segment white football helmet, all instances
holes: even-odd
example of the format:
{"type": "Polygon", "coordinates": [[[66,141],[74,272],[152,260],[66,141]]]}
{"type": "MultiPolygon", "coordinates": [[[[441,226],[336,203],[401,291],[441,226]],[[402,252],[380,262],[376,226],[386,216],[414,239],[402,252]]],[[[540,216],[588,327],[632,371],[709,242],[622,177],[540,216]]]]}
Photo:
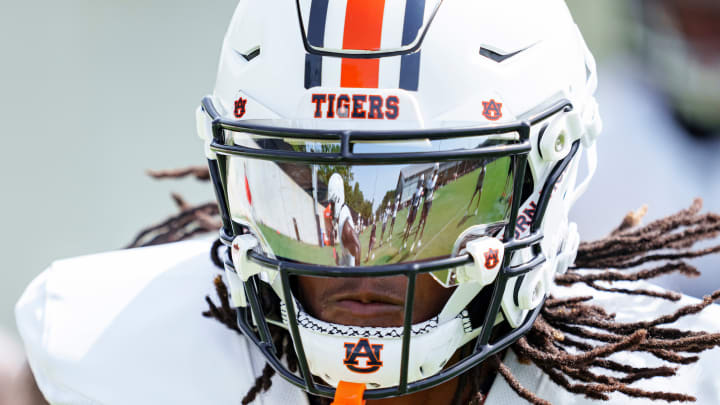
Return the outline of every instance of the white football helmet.
{"type": "MultiPolygon", "coordinates": [[[[429,388],[466,372],[527,333],[538,314],[556,273],[565,271],[574,260],[579,241],[576,225],[568,222],[568,211],[587,186],[596,166],[595,141],[602,127],[594,94],[597,82],[595,63],[563,0],[448,1],[436,0],[242,0],[238,6],[224,41],[215,89],[197,111],[198,131],[203,139],[223,222],[220,238],[230,247],[225,271],[240,327],[282,377],[313,394],[332,397],[341,381],[366,385],[365,399],[385,398],[429,388]],[[420,173],[432,175],[435,168],[446,181],[435,191],[434,208],[428,214],[421,248],[400,254],[400,237],[375,249],[363,267],[335,267],[334,249],[321,243],[326,224],[320,215],[329,200],[344,202],[352,212],[366,215],[376,210],[386,194],[400,202],[398,210],[408,209],[420,173]],[[392,328],[334,324],[316,318],[303,307],[291,282],[295,276],[348,277],[408,277],[404,324],[392,328]],[[453,293],[436,316],[413,324],[414,280],[426,272],[453,293]],[[287,329],[293,340],[301,372],[293,374],[277,356],[267,327],[271,324],[287,329]],[[465,206],[482,186],[478,215],[464,216],[465,206]],[[450,367],[448,360],[462,347],[472,348],[450,367]],[[578,180],[578,168],[583,157],[588,164],[587,177],[578,180]],[[353,195],[344,195],[344,181],[353,195]],[[252,188],[252,202],[244,195],[252,188]]],[[[358,236],[366,247],[368,232],[358,236]]]]}
{"type": "Polygon", "coordinates": [[[341,208],[345,201],[344,192],[344,183],[342,177],[337,173],[333,173],[330,177],[328,184],[328,200],[334,202],[335,206],[335,216],[338,217],[341,208]]]}

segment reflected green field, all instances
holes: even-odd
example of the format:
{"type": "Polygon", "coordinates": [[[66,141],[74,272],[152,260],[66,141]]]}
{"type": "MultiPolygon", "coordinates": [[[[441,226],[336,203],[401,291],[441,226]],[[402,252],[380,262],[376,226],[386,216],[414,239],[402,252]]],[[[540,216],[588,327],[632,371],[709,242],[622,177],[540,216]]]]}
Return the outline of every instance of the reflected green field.
{"type": "MultiPolygon", "coordinates": [[[[419,208],[408,238],[406,248],[402,248],[402,238],[405,230],[408,210],[406,207],[398,212],[392,235],[389,235],[390,221],[388,221],[384,240],[380,247],[380,237],[382,224],[378,224],[375,245],[367,265],[377,265],[426,259],[440,256],[445,257],[449,255],[457,238],[461,232],[471,226],[504,220],[507,203],[500,199],[503,193],[510,159],[500,159],[487,166],[483,190],[477,215],[474,215],[477,198],[473,202],[470,212],[466,216],[466,209],[474,191],[480,169],[473,171],[438,189],[430,210],[422,239],[418,227],[422,207],[419,208]],[[414,243],[415,247],[410,251],[414,243]]],[[[365,264],[371,231],[367,230],[360,235],[363,251],[363,264],[365,264]]]]}
{"type": "MultiPolygon", "coordinates": [[[[275,255],[303,262],[327,265],[336,265],[333,256],[333,248],[330,246],[321,247],[314,245],[306,244],[294,239],[281,234],[271,228],[264,225],[259,225],[264,237],[273,249],[275,255]]],[[[338,245],[336,249],[340,249],[338,245]]]]}
{"type": "MultiPolygon", "coordinates": [[[[390,235],[390,219],[388,219],[385,234],[381,241],[382,223],[378,223],[376,231],[376,240],[372,251],[368,254],[371,226],[367,227],[360,235],[362,258],[362,265],[378,265],[420,260],[438,257],[447,257],[451,252],[457,237],[466,229],[474,225],[497,222],[505,218],[508,202],[502,195],[512,189],[512,180],[508,184],[508,190],[504,190],[510,159],[499,159],[487,165],[482,194],[477,215],[474,215],[477,199],[477,195],[466,215],[466,209],[474,192],[480,170],[479,168],[436,190],[433,202],[422,239],[418,227],[422,209],[422,202],[407,241],[407,247],[403,248],[402,237],[405,230],[408,211],[406,207],[398,211],[393,231],[390,235]]],[[[315,264],[334,265],[333,246],[322,247],[306,244],[281,234],[266,226],[260,225],[261,230],[276,255],[295,260],[315,264]]],[[[338,244],[335,249],[340,249],[338,244]]]]}

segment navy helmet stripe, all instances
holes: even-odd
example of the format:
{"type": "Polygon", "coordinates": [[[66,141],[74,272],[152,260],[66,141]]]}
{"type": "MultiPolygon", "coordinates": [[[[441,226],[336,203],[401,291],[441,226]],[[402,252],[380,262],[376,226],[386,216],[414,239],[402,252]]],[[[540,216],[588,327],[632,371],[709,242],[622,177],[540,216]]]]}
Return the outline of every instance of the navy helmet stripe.
{"type": "MultiPolygon", "coordinates": [[[[324,47],[324,38],[329,0],[312,0],[310,11],[309,23],[307,30],[307,38],[309,43],[313,46],[320,47],[324,47]]],[[[308,89],[312,87],[316,87],[321,85],[322,68],[322,55],[306,54],[305,61],[305,88],[308,89]]]]}
{"type": "MultiPolygon", "coordinates": [[[[422,25],[424,16],[425,6],[425,0],[407,0],[406,5],[402,37],[402,46],[409,45],[416,37],[422,25]]],[[[402,55],[401,60],[400,76],[399,87],[406,90],[417,91],[419,79],[420,51],[410,54],[402,55]]]]}

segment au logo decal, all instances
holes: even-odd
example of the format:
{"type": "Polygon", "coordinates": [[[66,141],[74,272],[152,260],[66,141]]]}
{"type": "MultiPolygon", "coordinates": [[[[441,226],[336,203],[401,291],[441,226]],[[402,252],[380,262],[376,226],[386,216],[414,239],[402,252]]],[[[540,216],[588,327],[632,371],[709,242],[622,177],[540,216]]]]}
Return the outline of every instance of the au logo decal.
{"type": "Polygon", "coordinates": [[[383,348],[383,344],[370,344],[368,339],[362,338],[356,343],[344,343],[346,354],[343,364],[352,372],[367,374],[376,372],[382,367],[383,363],[381,360],[381,352],[383,348]],[[365,365],[361,365],[359,359],[365,358],[365,365]]]}
{"type": "Polygon", "coordinates": [[[485,254],[484,252],[485,260],[485,268],[489,270],[491,270],[495,268],[499,263],[499,250],[490,248],[485,254]]]}
{"type": "Polygon", "coordinates": [[[237,119],[241,118],[245,115],[247,99],[240,97],[235,101],[234,110],[234,115],[237,119]]]}
{"type": "Polygon", "coordinates": [[[499,103],[492,99],[489,101],[482,101],[483,107],[483,115],[489,120],[494,121],[499,120],[502,116],[502,109],[503,103],[499,103]]]}

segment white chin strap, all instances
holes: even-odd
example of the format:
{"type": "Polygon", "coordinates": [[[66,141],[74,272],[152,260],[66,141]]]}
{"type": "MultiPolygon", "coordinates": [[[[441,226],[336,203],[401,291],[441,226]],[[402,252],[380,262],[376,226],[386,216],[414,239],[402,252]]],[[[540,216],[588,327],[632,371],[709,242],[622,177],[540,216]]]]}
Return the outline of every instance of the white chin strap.
{"type": "MultiPolygon", "coordinates": [[[[361,327],[325,322],[312,317],[296,302],[296,318],[304,351],[311,373],[319,377],[332,386],[338,386],[340,381],[363,383],[370,389],[391,387],[399,384],[400,378],[403,327],[361,327]]],[[[466,249],[474,258],[473,264],[458,269],[457,279],[463,281],[439,315],[429,320],[411,326],[408,368],[408,382],[412,382],[438,374],[457,350],[480,333],[480,328],[473,329],[466,307],[468,303],[485,286],[492,283],[496,276],[504,253],[502,243],[495,239],[486,237],[469,242],[466,249]],[[493,247],[498,251],[497,262],[489,269],[482,253],[493,247]]],[[[225,269],[230,285],[230,295],[234,306],[246,307],[245,295],[242,289],[242,282],[267,270],[247,259],[247,252],[257,246],[257,240],[251,235],[239,235],[232,243],[232,257],[236,271],[225,269]]],[[[288,326],[287,305],[281,301],[282,322],[288,326]]]]}
{"type": "MultiPolygon", "coordinates": [[[[299,309],[297,319],[304,349],[311,373],[319,377],[332,386],[337,386],[340,381],[347,381],[366,384],[369,389],[381,388],[399,385],[402,347],[402,327],[357,327],[324,322],[314,318],[299,309]]],[[[472,333],[468,314],[464,312],[456,317],[438,325],[438,317],[412,326],[408,372],[408,382],[416,381],[436,374],[441,371],[454,353],[462,344],[466,333],[472,333]]],[[[282,305],[282,314],[286,317],[286,307],[282,305]]]]}

